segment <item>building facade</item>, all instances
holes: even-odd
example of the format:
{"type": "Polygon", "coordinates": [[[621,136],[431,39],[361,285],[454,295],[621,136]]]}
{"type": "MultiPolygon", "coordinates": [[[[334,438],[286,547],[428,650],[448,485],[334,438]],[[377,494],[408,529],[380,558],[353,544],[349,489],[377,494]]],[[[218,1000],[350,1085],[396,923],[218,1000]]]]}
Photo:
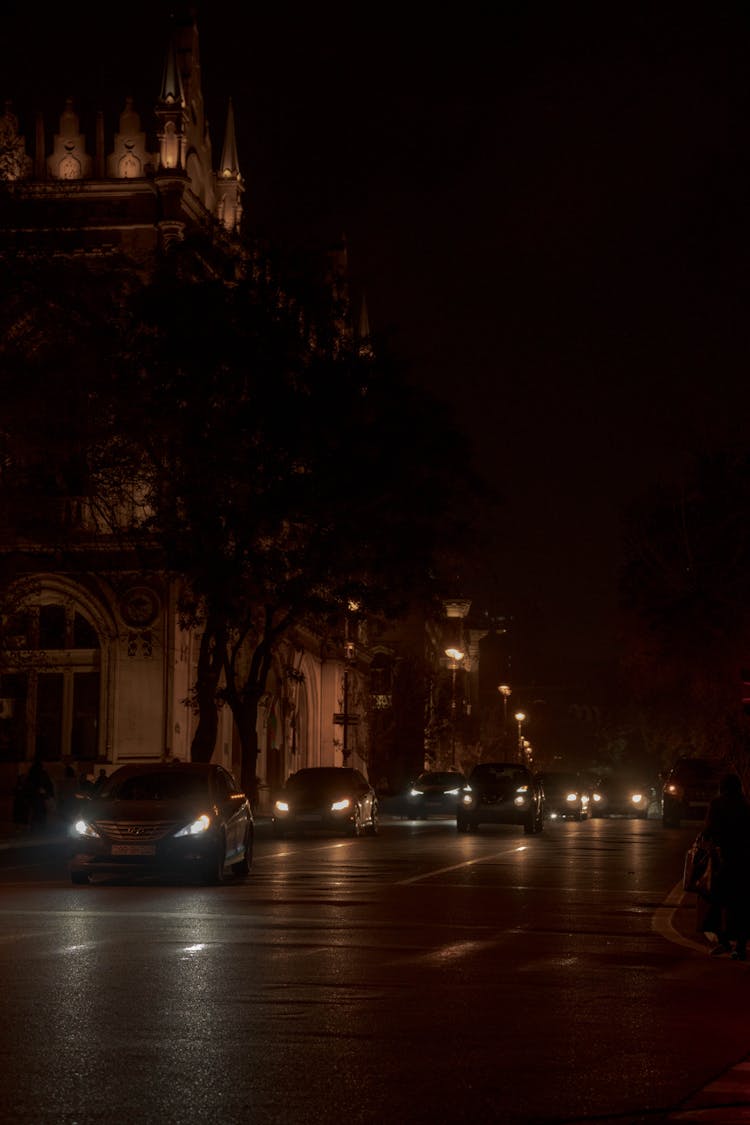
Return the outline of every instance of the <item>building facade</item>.
{"type": "MultiPolygon", "coordinates": [[[[179,626],[176,585],[106,538],[85,495],[65,489],[33,517],[4,507],[0,529],[0,562],[3,584],[0,625],[7,642],[0,651],[0,787],[9,793],[19,772],[38,755],[58,778],[68,763],[79,773],[136,761],[189,758],[197,718],[189,702],[198,660],[200,636],[179,626]]],[[[131,99],[125,99],[118,122],[110,123],[97,116],[94,137],[82,134],[75,104],[68,99],[51,134],[40,115],[24,124],[9,103],[0,119],[0,260],[28,265],[53,260],[61,269],[91,267],[106,285],[107,271],[126,267],[147,281],[176,244],[188,244],[195,276],[232,277],[264,265],[241,237],[244,186],[239,167],[232,104],[228,105],[220,159],[215,163],[204,109],[198,31],[192,18],[176,19],[150,121],[145,124],[131,99]]],[[[349,763],[368,770],[365,648],[358,633],[323,647],[319,638],[298,633],[284,640],[276,653],[258,715],[260,803],[269,805],[273,790],[301,765],[349,763]]],[[[221,708],[215,758],[239,775],[239,749],[229,708],[221,708]]]]}

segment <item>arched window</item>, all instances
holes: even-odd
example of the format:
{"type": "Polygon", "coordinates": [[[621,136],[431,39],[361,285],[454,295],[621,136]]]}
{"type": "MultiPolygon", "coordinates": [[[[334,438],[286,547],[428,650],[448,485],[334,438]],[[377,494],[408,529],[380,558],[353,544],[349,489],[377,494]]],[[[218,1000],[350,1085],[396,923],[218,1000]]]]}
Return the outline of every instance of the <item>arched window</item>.
{"type": "Polygon", "coordinates": [[[17,617],[15,647],[5,657],[0,679],[0,758],[22,760],[39,756],[51,762],[67,758],[93,760],[99,757],[101,675],[100,670],[101,658],[99,637],[93,623],[73,603],[48,600],[44,597],[39,603],[27,607],[17,617]]]}

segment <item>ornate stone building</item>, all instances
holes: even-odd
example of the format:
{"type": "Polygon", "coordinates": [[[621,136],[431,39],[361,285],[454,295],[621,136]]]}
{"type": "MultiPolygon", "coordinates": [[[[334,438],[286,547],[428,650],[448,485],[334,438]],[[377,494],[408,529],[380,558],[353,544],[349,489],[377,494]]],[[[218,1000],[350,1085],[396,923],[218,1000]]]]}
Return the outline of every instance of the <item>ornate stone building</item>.
{"type": "MultiPolygon", "coordinates": [[[[6,574],[18,579],[4,594],[3,627],[15,640],[0,669],[0,783],[7,793],[22,765],[40,754],[58,776],[68,762],[78,771],[140,760],[189,757],[196,717],[186,702],[195,677],[198,637],[178,627],[175,589],[157,570],[147,571],[105,539],[84,496],[65,493],[35,522],[4,513],[0,530],[0,557],[6,574]]],[[[93,265],[105,277],[108,263],[124,262],[146,280],[176,241],[190,241],[196,276],[221,275],[256,267],[240,234],[244,186],[239,166],[232,104],[228,105],[220,158],[215,164],[204,110],[198,34],[193,19],[177,19],[160,83],[156,77],[154,115],[146,124],[130,98],[125,100],[118,121],[110,123],[97,116],[94,136],[83,135],[74,103],[66,101],[51,137],[41,116],[23,125],[9,102],[0,120],[0,258],[31,263],[45,259],[93,265]]],[[[366,700],[362,675],[364,648],[355,634],[338,649],[323,652],[315,636],[291,636],[276,657],[259,717],[261,801],[294,769],[307,764],[340,764],[343,738],[352,764],[367,768],[366,700]]],[[[238,749],[228,708],[223,708],[215,757],[239,775],[238,749]]]]}

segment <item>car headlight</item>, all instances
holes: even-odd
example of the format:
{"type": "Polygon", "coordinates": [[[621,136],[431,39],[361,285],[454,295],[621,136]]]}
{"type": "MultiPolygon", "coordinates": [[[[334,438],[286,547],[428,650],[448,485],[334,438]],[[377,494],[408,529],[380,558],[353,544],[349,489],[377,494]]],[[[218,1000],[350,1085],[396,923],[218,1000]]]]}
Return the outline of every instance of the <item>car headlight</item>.
{"type": "Polygon", "coordinates": [[[643,795],[640,793],[633,793],[630,798],[633,803],[637,804],[641,803],[643,799],[643,795]]]}
{"type": "Polygon", "coordinates": [[[415,788],[410,789],[410,796],[414,797],[419,796],[423,794],[423,790],[415,788]]]}
{"type": "Polygon", "coordinates": [[[521,785],[516,789],[516,793],[527,793],[528,791],[528,785],[521,785]]]}
{"type": "Polygon", "coordinates": [[[333,802],[331,806],[331,810],[336,812],[345,810],[350,807],[352,803],[349,798],[343,798],[343,799],[333,802]]]}
{"type": "Polygon", "coordinates": [[[444,790],[444,795],[457,796],[458,796],[460,791],[457,787],[456,789],[452,789],[445,791],[444,790]]]}
{"type": "Polygon", "coordinates": [[[681,786],[674,783],[670,783],[666,788],[666,793],[671,796],[681,799],[683,795],[683,789],[681,786]]]}
{"type": "Polygon", "coordinates": [[[175,833],[175,837],[193,836],[202,834],[208,830],[211,824],[211,818],[206,814],[202,814],[198,818],[175,833]]]}
{"type": "Polygon", "coordinates": [[[527,799],[526,795],[519,790],[514,798],[514,804],[519,807],[522,807],[526,803],[527,799]]]}
{"type": "Polygon", "coordinates": [[[93,825],[82,819],[75,821],[73,827],[74,831],[77,835],[94,838],[100,838],[100,835],[93,825]]]}
{"type": "Polygon", "coordinates": [[[593,801],[596,803],[601,802],[602,799],[602,795],[598,793],[594,793],[596,794],[593,794],[593,801]]]}
{"type": "Polygon", "coordinates": [[[462,799],[462,803],[465,805],[471,805],[473,802],[473,796],[470,790],[465,790],[462,799]]]}
{"type": "Polygon", "coordinates": [[[572,803],[576,802],[578,799],[578,793],[572,792],[567,794],[566,801],[572,803]]]}

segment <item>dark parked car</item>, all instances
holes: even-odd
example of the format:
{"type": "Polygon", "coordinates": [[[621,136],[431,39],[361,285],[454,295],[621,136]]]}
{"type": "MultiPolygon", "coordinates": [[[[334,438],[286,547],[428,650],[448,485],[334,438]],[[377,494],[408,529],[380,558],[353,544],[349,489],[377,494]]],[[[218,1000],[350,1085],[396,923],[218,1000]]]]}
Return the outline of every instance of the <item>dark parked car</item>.
{"type": "Polygon", "coordinates": [[[679,827],[681,820],[701,820],[705,817],[710,800],[718,794],[720,778],[727,772],[727,765],[719,760],[681,757],[674,765],[665,777],[662,792],[662,822],[665,827],[679,827]]]}
{"type": "Polygon", "coordinates": [[[580,821],[588,816],[590,800],[589,786],[577,773],[566,771],[545,771],[539,776],[544,792],[546,814],[550,819],[569,818],[580,821]]]}
{"type": "Polygon", "coordinates": [[[613,775],[599,779],[592,788],[589,812],[592,817],[606,817],[613,815],[644,819],[648,817],[649,808],[656,796],[656,787],[652,784],[636,781],[630,778],[613,775]]]}
{"type": "Polygon", "coordinates": [[[250,803],[229,772],[214,763],[174,763],[120,767],[111,774],[98,792],[82,800],[70,828],[74,841],[69,873],[73,883],[88,883],[92,874],[191,874],[205,883],[219,883],[228,865],[237,877],[248,874],[253,858],[254,824],[250,803]]]}
{"type": "Polygon", "coordinates": [[[457,813],[457,829],[462,832],[474,831],[483,823],[522,825],[527,835],[542,831],[545,814],[544,794],[531,771],[519,763],[501,761],[476,765],[469,776],[467,788],[461,798],[457,813]]]}
{"type": "Polygon", "coordinates": [[[290,776],[282,792],[275,801],[272,820],[274,832],[279,835],[312,829],[342,832],[358,837],[363,831],[375,835],[378,829],[378,801],[373,788],[358,769],[347,767],[308,767],[300,770],[290,776]]]}
{"type": "Polygon", "coordinates": [[[426,771],[419,775],[407,792],[407,814],[413,818],[427,818],[432,814],[449,814],[455,817],[461,795],[467,784],[467,780],[463,773],[456,771],[426,771]]]}

